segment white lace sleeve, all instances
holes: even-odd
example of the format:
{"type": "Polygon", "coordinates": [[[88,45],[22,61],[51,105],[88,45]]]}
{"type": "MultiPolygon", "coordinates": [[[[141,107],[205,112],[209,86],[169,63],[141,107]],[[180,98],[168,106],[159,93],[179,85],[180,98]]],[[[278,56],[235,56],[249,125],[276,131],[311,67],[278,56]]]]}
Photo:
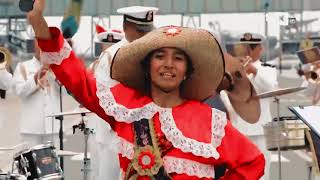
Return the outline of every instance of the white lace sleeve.
{"type": "Polygon", "coordinates": [[[42,51],[40,56],[41,60],[42,61],[47,64],[53,64],[60,65],[64,59],[68,58],[69,57],[72,50],[72,49],[68,43],[64,40],[64,43],[62,48],[57,52],[44,52],[42,51]]]}

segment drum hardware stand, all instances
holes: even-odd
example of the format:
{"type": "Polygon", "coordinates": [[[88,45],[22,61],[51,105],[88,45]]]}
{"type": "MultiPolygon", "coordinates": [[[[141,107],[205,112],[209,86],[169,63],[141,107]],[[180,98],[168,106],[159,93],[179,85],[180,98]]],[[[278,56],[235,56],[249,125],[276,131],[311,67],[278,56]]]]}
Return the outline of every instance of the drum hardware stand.
{"type": "MultiPolygon", "coordinates": [[[[281,162],[281,153],[280,144],[281,134],[280,129],[279,129],[278,136],[277,144],[278,158],[278,164],[279,168],[278,166],[279,173],[278,171],[279,179],[280,180],[282,179],[281,162]]],[[[280,101],[278,97],[276,96],[274,96],[274,102],[276,103],[277,107],[277,126],[278,124],[277,128],[278,128],[280,128],[280,101]]]]}
{"type": "Polygon", "coordinates": [[[26,177],[32,176],[31,175],[31,173],[27,171],[27,167],[29,167],[29,162],[24,156],[20,155],[21,158],[20,161],[21,166],[23,167],[26,173],[26,177]]]}
{"type": "MultiPolygon", "coordinates": [[[[64,136],[63,138],[63,123],[64,117],[62,116],[61,116],[54,117],[60,121],[59,138],[60,151],[61,150],[65,149],[64,148],[63,141],[64,136]]],[[[59,86],[59,92],[60,110],[61,114],[63,112],[63,108],[62,103],[63,105],[62,98],[62,85],[57,82],[57,83],[59,86]]],[[[64,170],[64,157],[62,156],[60,156],[60,166],[62,170],[63,172],[64,170]]],[[[61,179],[64,180],[64,178],[61,179]]]]}
{"type": "Polygon", "coordinates": [[[82,132],[83,130],[85,144],[84,151],[83,167],[84,168],[80,170],[83,172],[83,178],[84,180],[88,180],[89,178],[89,172],[91,171],[90,166],[90,158],[88,158],[88,141],[89,135],[93,133],[93,130],[87,127],[86,128],[83,117],[87,114],[85,113],[81,113],[81,117],[82,117],[81,121],[78,125],[74,125],[73,128],[73,135],[75,132],[76,128],[79,128],[82,132]]]}

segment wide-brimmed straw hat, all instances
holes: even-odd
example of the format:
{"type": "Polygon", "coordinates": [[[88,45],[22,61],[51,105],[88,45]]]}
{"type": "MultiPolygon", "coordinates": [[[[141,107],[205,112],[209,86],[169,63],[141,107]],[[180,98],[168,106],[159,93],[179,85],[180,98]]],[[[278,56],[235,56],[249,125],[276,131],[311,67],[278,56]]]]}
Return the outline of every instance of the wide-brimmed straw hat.
{"type": "Polygon", "coordinates": [[[166,47],[173,47],[182,50],[190,57],[194,70],[193,72],[187,80],[185,80],[184,85],[181,90],[184,98],[198,100],[203,100],[213,94],[223,78],[224,74],[224,60],[220,46],[212,34],[205,30],[199,29],[171,26],[167,26],[155,30],[136,40],[131,43],[120,48],[114,57],[111,68],[111,77],[127,86],[135,88],[145,93],[145,73],[141,64],[141,63],[148,54],[154,50],[166,47]]]}

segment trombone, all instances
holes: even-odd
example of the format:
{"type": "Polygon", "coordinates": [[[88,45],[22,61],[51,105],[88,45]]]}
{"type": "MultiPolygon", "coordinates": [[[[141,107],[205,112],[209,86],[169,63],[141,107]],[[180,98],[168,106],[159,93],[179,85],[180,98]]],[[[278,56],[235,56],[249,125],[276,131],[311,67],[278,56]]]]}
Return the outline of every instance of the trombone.
{"type": "Polygon", "coordinates": [[[308,82],[309,82],[313,84],[320,84],[320,62],[317,61],[317,62],[312,63],[307,65],[303,68],[300,66],[298,70],[298,74],[301,76],[304,75],[308,82]]]}

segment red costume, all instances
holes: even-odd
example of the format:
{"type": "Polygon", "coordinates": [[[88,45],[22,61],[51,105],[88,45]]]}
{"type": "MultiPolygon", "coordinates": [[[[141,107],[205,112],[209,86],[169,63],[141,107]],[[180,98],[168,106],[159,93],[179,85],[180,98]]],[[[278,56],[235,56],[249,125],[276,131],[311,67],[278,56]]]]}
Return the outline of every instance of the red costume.
{"type": "MultiPolygon", "coordinates": [[[[150,97],[142,95],[138,91],[111,80],[109,84],[103,83],[99,83],[90,72],[87,72],[85,67],[82,63],[75,55],[65,42],[59,30],[55,28],[50,28],[52,40],[37,40],[42,50],[42,59],[46,62],[50,62],[53,71],[60,82],[73,94],[76,99],[88,109],[94,112],[109,123],[119,138],[118,144],[120,165],[124,175],[132,158],[133,160],[135,143],[134,138],[133,122],[143,119],[152,119],[154,126],[155,133],[157,137],[165,170],[173,180],[214,179],[215,173],[215,167],[224,165],[227,169],[225,176],[220,179],[249,180],[259,179],[263,174],[264,164],[264,156],[249,140],[235,129],[227,119],[224,113],[198,101],[189,100],[178,106],[171,108],[162,108],[156,105],[150,97]]],[[[141,177],[137,179],[148,179],[148,177],[141,177]]]]}

